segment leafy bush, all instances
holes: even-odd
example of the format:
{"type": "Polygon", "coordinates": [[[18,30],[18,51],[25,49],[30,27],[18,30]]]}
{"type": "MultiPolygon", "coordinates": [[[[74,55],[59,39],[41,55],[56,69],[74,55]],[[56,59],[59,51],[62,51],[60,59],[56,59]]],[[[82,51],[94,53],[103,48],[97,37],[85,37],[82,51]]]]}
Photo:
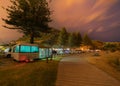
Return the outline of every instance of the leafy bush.
{"type": "Polygon", "coordinates": [[[104,45],[103,50],[108,50],[112,52],[115,52],[117,49],[117,45],[115,44],[108,43],[104,45]]]}

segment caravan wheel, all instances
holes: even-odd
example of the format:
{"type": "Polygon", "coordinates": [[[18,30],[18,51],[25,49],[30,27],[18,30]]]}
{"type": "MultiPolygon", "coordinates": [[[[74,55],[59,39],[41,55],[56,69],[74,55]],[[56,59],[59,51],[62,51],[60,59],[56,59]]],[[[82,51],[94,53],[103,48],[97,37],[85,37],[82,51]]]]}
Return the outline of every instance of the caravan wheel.
{"type": "Polygon", "coordinates": [[[9,54],[5,57],[10,58],[11,56],[11,54],[9,54]]]}

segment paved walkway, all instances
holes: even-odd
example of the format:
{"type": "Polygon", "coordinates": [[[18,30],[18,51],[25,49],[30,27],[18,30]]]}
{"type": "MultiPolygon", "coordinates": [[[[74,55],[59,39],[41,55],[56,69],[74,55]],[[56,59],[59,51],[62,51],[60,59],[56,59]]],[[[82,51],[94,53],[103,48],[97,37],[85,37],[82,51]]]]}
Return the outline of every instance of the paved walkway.
{"type": "Polygon", "coordinates": [[[58,73],[57,77],[56,86],[120,86],[120,82],[110,76],[106,73],[101,70],[90,64],[86,61],[85,62],[84,56],[83,58],[80,54],[79,56],[75,55],[77,56],[71,56],[63,58],[59,64],[58,73]]]}

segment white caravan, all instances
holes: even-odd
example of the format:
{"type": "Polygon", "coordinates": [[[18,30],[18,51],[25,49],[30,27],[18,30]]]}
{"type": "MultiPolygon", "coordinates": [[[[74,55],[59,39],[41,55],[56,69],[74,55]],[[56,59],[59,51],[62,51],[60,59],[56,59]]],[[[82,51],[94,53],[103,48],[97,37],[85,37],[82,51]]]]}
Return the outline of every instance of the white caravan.
{"type": "Polygon", "coordinates": [[[34,44],[18,44],[14,46],[11,48],[11,53],[10,53],[12,58],[17,61],[24,61],[28,62],[29,61],[33,61],[34,59],[38,59],[39,57],[39,46],[34,44]]]}

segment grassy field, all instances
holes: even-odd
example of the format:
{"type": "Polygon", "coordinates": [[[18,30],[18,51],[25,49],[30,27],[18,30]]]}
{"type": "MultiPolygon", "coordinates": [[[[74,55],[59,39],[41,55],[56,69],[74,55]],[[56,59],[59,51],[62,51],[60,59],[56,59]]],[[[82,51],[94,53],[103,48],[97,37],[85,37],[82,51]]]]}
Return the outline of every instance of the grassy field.
{"type": "Polygon", "coordinates": [[[58,57],[52,61],[49,61],[47,64],[45,60],[41,61],[43,60],[36,61],[31,63],[20,63],[12,61],[12,59],[10,58],[0,58],[0,86],[55,86],[56,77],[57,73],[58,64],[60,59],[62,58],[60,57],[58,57]]]}
{"type": "Polygon", "coordinates": [[[88,62],[89,62],[99,68],[106,72],[112,76],[120,81],[120,52],[116,51],[118,52],[101,52],[100,51],[99,56],[94,56],[93,54],[89,56],[91,58],[87,58],[88,62]]]}
{"type": "MultiPolygon", "coordinates": [[[[64,56],[60,57],[62,56],[58,57],[57,57],[52,61],[48,61],[50,62],[46,63],[46,60],[39,60],[34,62],[28,63],[21,63],[13,61],[11,58],[1,58],[0,56],[0,86],[55,86],[55,82],[57,77],[56,78],[57,72],[57,71],[59,60],[64,56]]],[[[115,53],[107,52],[100,52],[98,56],[95,56],[94,53],[86,54],[84,55],[89,58],[87,58],[88,62],[89,62],[99,68],[106,72],[117,79],[120,80],[120,52],[113,52],[115,53]]]]}

